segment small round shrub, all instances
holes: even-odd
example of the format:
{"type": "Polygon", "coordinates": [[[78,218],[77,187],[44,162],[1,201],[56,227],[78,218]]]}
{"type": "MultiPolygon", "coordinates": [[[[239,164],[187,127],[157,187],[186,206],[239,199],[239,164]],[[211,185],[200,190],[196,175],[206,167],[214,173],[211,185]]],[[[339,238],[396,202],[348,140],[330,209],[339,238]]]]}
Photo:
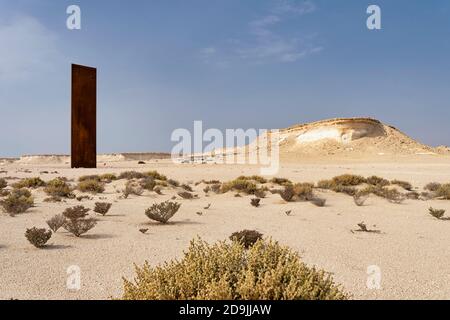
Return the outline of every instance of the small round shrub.
{"type": "Polygon", "coordinates": [[[43,248],[48,241],[51,237],[53,233],[49,230],[43,229],[39,229],[35,227],[26,230],[25,235],[25,236],[29,242],[37,248],[43,248]]]}
{"type": "Polygon", "coordinates": [[[8,185],[7,181],[5,179],[1,178],[0,181],[0,189],[3,189],[7,187],[8,185]]]}
{"type": "Polygon", "coordinates": [[[93,193],[91,194],[103,193],[105,189],[104,184],[98,180],[93,179],[90,179],[79,182],[77,187],[79,191],[84,192],[93,193]]]}
{"type": "Polygon", "coordinates": [[[8,197],[0,201],[0,205],[3,209],[6,212],[13,216],[16,214],[24,213],[25,212],[34,205],[34,200],[29,190],[25,189],[15,189],[11,191],[8,197]]]}
{"type": "Polygon", "coordinates": [[[147,261],[143,267],[136,267],[136,276],[133,281],[124,280],[124,292],[122,298],[126,300],[344,300],[350,298],[340,287],[336,285],[330,275],[323,271],[308,267],[300,259],[297,253],[271,240],[258,241],[247,250],[242,243],[235,241],[231,243],[221,242],[211,245],[199,239],[192,241],[188,250],[181,260],[175,260],[156,267],[151,267],[147,261]]]}
{"type": "Polygon", "coordinates": [[[33,189],[45,186],[46,184],[45,182],[38,177],[34,177],[36,178],[26,178],[21,180],[13,185],[13,187],[18,189],[25,188],[33,188],[33,189]]]}
{"type": "Polygon", "coordinates": [[[44,190],[49,196],[58,197],[72,198],[73,196],[71,188],[65,180],[61,178],[56,178],[54,179],[49,181],[46,186],[44,190]]]}

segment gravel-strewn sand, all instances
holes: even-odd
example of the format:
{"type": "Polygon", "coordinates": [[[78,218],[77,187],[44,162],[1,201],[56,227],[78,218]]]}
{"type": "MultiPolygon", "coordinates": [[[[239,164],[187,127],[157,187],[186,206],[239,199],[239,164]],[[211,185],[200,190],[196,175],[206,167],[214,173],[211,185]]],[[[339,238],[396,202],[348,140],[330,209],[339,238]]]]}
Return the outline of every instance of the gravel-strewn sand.
{"type": "MultiPolygon", "coordinates": [[[[169,200],[176,192],[164,191],[165,195],[159,196],[151,192],[124,200],[116,191],[123,188],[125,180],[107,185],[106,193],[94,196],[94,200],[80,203],[90,208],[103,196],[114,205],[107,216],[98,218],[99,224],[82,238],[76,238],[61,230],[54,234],[47,249],[35,249],[24,237],[25,229],[33,226],[46,227],[45,220],[69,207],[80,204],[76,199],[57,204],[42,202],[46,196],[42,190],[33,191],[37,205],[26,213],[11,217],[0,213],[0,299],[104,299],[121,294],[122,276],[130,278],[133,274],[133,263],[141,264],[145,259],[154,265],[180,256],[190,240],[198,235],[208,241],[225,240],[232,232],[244,229],[255,229],[299,251],[305,262],[327,270],[357,299],[450,299],[450,221],[438,221],[427,213],[429,206],[446,209],[450,215],[450,201],[428,201],[408,200],[399,205],[372,196],[363,207],[356,207],[351,197],[330,192],[319,192],[327,201],[327,206],[321,209],[307,202],[286,203],[277,195],[268,194],[259,209],[250,206],[250,197],[235,198],[233,193],[205,197],[202,185],[194,188],[201,198],[194,200],[179,200],[183,205],[170,225],[159,225],[151,222],[144,214],[144,210],[157,201],[169,200]],[[70,291],[66,289],[67,268],[72,265],[80,265],[82,285],[81,291],[70,291]],[[382,290],[369,290],[366,286],[368,265],[378,265],[382,272],[382,290]],[[362,220],[370,227],[381,230],[381,234],[351,233],[362,220]],[[149,228],[148,234],[144,235],[137,230],[142,227],[149,228]],[[292,216],[284,215],[286,210],[292,210],[292,216]],[[213,204],[209,210],[202,209],[209,203],[213,204]],[[204,216],[197,216],[196,211],[202,211],[204,216]]],[[[328,162],[287,163],[283,165],[279,175],[297,182],[313,182],[345,173],[361,174],[367,176],[375,174],[386,178],[407,180],[420,189],[429,181],[450,182],[450,158],[423,156],[379,161],[341,162],[328,162]]],[[[118,172],[132,169],[141,171],[156,170],[182,182],[194,182],[204,179],[230,180],[242,175],[258,174],[258,168],[250,166],[198,165],[175,165],[167,160],[138,165],[136,161],[109,163],[96,170],[70,170],[65,165],[51,166],[2,164],[1,169],[9,172],[0,176],[25,177],[39,176],[39,172],[57,170],[59,174],[43,174],[40,178],[47,180],[59,176],[74,178],[87,174],[118,172]],[[27,169],[32,173],[20,172],[27,169]]]]}

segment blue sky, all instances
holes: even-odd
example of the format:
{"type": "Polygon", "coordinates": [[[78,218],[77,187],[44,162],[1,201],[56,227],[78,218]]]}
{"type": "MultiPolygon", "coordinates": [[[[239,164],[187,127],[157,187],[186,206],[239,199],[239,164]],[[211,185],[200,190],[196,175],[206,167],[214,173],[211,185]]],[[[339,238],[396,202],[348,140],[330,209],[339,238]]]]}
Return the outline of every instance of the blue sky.
{"type": "Polygon", "coordinates": [[[136,0],[130,1],[108,0],[71,1],[59,0],[0,0],[0,156],[17,156],[23,154],[70,153],[70,63],[77,63],[98,67],[98,152],[145,151],[170,151],[174,144],[169,139],[175,128],[193,128],[193,120],[203,120],[205,128],[281,128],[300,123],[335,117],[370,116],[396,126],[413,137],[431,145],[450,144],[450,2],[417,0],[376,1],[350,0],[342,1],[320,0],[136,0]],[[366,26],[366,8],[371,4],[380,5],[382,12],[382,30],[369,31],[366,26]],[[69,31],[66,27],[66,7],[72,4],[80,5],[82,14],[82,29],[69,31]]]}

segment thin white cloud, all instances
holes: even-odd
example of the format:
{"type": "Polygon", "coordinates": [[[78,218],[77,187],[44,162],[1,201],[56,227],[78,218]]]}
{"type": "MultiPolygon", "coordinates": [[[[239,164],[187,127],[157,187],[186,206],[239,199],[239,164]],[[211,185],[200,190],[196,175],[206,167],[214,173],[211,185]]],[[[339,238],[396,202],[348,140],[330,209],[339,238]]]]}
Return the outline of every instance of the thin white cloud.
{"type": "Polygon", "coordinates": [[[248,28],[245,32],[247,36],[227,41],[226,46],[221,50],[221,54],[218,56],[218,49],[214,47],[214,52],[206,52],[207,48],[202,49],[203,61],[209,64],[223,63],[226,59],[229,66],[229,61],[242,60],[254,64],[261,64],[274,62],[289,63],[295,62],[312,54],[319,53],[324,48],[314,44],[314,37],[310,36],[301,37],[277,30],[287,19],[297,19],[304,15],[309,14],[315,11],[316,7],[312,1],[275,0],[274,4],[266,14],[257,19],[252,20],[248,24],[248,28]]]}
{"type": "Polygon", "coordinates": [[[27,16],[20,16],[13,19],[7,23],[0,24],[0,41],[2,48],[2,52],[0,55],[0,81],[14,81],[25,80],[40,72],[48,71],[59,56],[56,44],[56,36],[50,31],[35,18],[27,16]]]}

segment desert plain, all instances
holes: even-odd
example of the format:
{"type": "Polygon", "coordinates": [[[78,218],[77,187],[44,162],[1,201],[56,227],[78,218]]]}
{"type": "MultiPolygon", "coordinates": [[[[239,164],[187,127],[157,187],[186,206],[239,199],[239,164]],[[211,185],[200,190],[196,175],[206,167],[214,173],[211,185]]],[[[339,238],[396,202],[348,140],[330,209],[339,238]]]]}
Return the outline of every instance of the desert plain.
{"type": "MultiPolygon", "coordinates": [[[[152,265],[158,265],[175,258],[180,258],[192,239],[199,237],[209,242],[227,240],[231,233],[245,229],[253,229],[297,251],[305,263],[328,271],[337,283],[355,299],[450,299],[450,221],[436,219],[427,212],[430,207],[450,211],[450,200],[428,199],[406,199],[399,204],[371,194],[362,206],[357,206],[351,196],[329,190],[314,188],[314,194],[327,200],[323,208],[306,201],[285,202],[278,194],[268,192],[258,208],[251,206],[250,201],[254,196],[241,193],[239,198],[234,191],[221,194],[205,193],[203,180],[229,181],[241,176],[260,175],[260,166],[189,163],[175,163],[169,159],[153,159],[140,164],[135,160],[100,162],[97,169],[70,169],[66,163],[4,162],[0,165],[0,178],[5,178],[11,184],[23,178],[38,177],[45,181],[64,176],[75,184],[80,176],[129,171],[145,172],[155,170],[171,179],[190,185],[198,198],[184,200],[178,196],[179,188],[163,188],[161,195],[148,191],[139,196],[131,195],[125,199],[122,195],[126,180],[117,180],[105,185],[105,191],[84,200],[70,199],[54,203],[44,201],[47,196],[42,188],[32,189],[35,205],[24,213],[12,217],[2,213],[0,219],[0,299],[108,299],[122,296],[122,277],[132,279],[134,275],[134,264],[141,265],[146,260],[152,265]],[[97,201],[112,202],[111,210],[104,216],[90,212],[98,221],[97,226],[78,239],[64,230],[54,233],[46,247],[42,249],[34,248],[24,236],[25,229],[33,227],[47,228],[46,220],[72,206],[81,205],[91,209],[97,201]],[[181,204],[181,208],[168,224],[159,224],[148,219],[144,211],[153,204],[174,198],[181,204]],[[81,286],[79,290],[69,290],[66,284],[68,267],[78,265],[81,272],[81,286]],[[374,288],[369,285],[372,265],[379,268],[380,287],[374,288]],[[356,232],[361,221],[376,232],[356,232]],[[149,229],[145,234],[138,230],[149,229]]],[[[352,174],[367,177],[375,175],[390,180],[398,179],[410,182],[417,193],[424,191],[424,186],[431,182],[450,183],[450,156],[440,154],[417,154],[407,154],[348,157],[283,157],[277,177],[287,178],[294,182],[316,182],[344,174],[352,174]]],[[[82,195],[80,191],[74,191],[77,196],[82,195]]]]}

